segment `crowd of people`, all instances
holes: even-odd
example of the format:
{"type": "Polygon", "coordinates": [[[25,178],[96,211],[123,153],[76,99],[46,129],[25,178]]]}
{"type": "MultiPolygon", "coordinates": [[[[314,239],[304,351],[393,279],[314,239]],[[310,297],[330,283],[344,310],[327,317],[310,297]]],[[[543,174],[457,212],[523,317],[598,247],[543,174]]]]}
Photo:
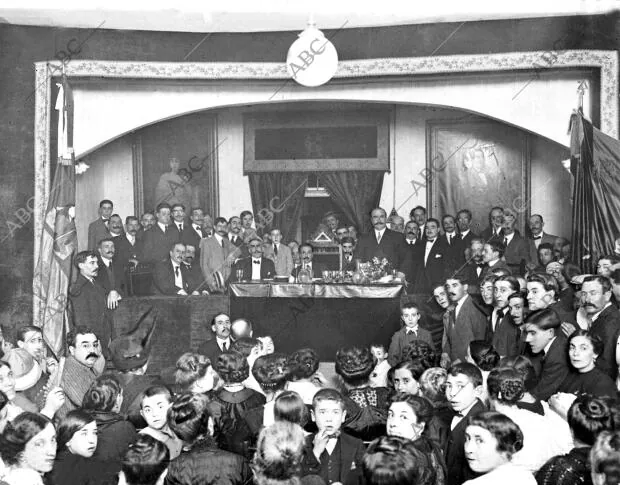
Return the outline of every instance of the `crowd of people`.
{"type": "Polygon", "coordinates": [[[620,353],[620,256],[613,254],[599,258],[596,275],[583,274],[578,263],[570,261],[570,242],[545,233],[542,215],[531,216],[527,237],[516,230],[517,213],[496,206],[489,214],[490,227],[478,235],[470,229],[471,213],[466,209],[438,220],[427,217],[425,208],[414,207],[407,222],[376,207],[371,213],[372,232],[361,235],[331,214],[323,230],[343,247],[342,267],[377,257],[388,260],[412,294],[401,300],[401,325],[389,342],[369,342],[368,347],[343,344],[333,357],[335,374],[324,372],[316,349],[302,348],[287,354],[278,351],[278,342],[267,335],[256,336],[250,316],[232,321],[227,313],[216,314],[210,323],[212,338],[178,357],[175,367],[155,376],[148,372],[155,323],[148,312],[132,331],[116,336],[108,317],[124,296],[119,269],[129,264],[154,263],[153,284],[163,294],[190,295],[225,291],[227,282],[240,272],[248,280],[295,277],[302,269],[321,275],[310,244],[285,243],[278,228],[258,234],[249,210],[228,220],[218,217],[209,225],[202,209],[193,209],[188,223],[183,205],[159,204],[156,213],[126,220],[125,230],[110,201],[101,201],[101,218],[90,225],[89,240],[97,250],[81,251],[74,260],[80,274],[69,293],[73,322],[66,342],[69,354],[58,361],[48,357],[40,327],[20,327],[12,343],[3,343],[0,364],[0,485],[143,484],[412,484],[433,485],[620,484],[620,402],[618,398],[620,353]]]}

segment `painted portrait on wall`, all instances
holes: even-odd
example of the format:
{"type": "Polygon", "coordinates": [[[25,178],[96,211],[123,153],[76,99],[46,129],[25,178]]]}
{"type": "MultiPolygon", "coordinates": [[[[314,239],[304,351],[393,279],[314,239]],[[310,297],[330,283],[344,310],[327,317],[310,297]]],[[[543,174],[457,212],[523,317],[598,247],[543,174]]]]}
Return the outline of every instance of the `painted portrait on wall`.
{"type": "Polygon", "coordinates": [[[439,219],[445,214],[455,215],[460,209],[468,209],[473,213],[472,230],[479,233],[489,225],[488,216],[490,209],[494,206],[510,208],[519,215],[518,228],[523,235],[529,212],[529,160],[528,135],[519,129],[496,122],[483,120],[435,121],[427,123],[427,169],[429,184],[429,214],[439,219]]]}

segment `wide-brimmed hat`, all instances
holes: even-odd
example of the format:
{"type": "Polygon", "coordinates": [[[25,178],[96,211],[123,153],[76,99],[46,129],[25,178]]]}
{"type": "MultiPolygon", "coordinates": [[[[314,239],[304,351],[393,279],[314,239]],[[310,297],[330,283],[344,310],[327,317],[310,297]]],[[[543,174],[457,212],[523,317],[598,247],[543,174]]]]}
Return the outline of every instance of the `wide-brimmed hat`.
{"type": "Polygon", "coordinates": [[[42,369],[38,362],[24,349],[20,348],[16,348],[9,351],[3,358],[10,366],[15,379],[15,391],[24,391],[34,386],[38,381],[42,374],[42,369]]]}
{"type": "Polygon", "coordinates": [[[112,361],[117,370],[122,371],[126,371],[136,369],[141,367],[147,362],[150,355],[151,343],[153,332],[156,326],[157,315],[157,311],[151,307],[140,319],[135,327],[128,333],[118,336],[111,342],[109,347],[112,361]]]}

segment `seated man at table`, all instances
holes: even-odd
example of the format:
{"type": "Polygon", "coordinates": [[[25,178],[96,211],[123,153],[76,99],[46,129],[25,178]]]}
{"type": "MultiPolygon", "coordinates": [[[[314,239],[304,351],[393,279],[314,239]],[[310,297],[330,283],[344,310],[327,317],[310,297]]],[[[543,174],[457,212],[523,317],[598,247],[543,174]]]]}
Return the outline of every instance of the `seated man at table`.
{"type": "Polygon", "coordinates": [[[258,237],[254,237],[248,241],[247,247],[250,253],[249,257],[238,260],[233,266],[229,281],[237,282],[237,271],[242,269],[243,273],[242,280],[246,281],[251,280],[260,280],[274,278],[276,272],[274,262],[270,259],[263,257],[263,241],[258,237]]]}
{"type": "Polygon", "coordinates": [[[185,246],[185,252],[183,258],[183,264],[186,270],[189,286],[193,291],[203,295],[209,295],[208,287],[204,278],[199,264],[196,258],[196,248],[193,244],[187,243],[185,246]]]}
{"type": "Polygon", "coordinates": [[[165,295],[189,295],[193,291],[190,287],[187,267],[183,263],[183,259],[186,247],[182,242],[177,242],[172,247],[169,253],[169,257],[164,261],[158,262],[155,267],[153,274],[153,289],[156,294],[165,295]]]}
{"type": "Polygon", "coordinates": [[[291,277],[293,279],[297,278],[301,269],[305,269],[310,271],[312,278],[321,278],[323,271],[327,269],[323,264],[317,262],[313,262],[313,247],[309,244],[305,243],[300,246],[300,250],[301,264],[293,269],[291,277]]]}

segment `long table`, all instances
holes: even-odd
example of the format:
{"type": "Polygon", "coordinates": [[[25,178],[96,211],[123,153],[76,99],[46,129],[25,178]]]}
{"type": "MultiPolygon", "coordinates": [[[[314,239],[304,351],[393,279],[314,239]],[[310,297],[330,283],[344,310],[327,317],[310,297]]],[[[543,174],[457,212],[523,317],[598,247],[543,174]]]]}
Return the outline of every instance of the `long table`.
{"type": "Polygon", "coordinates": [[[309,283],[305,284],[273,283],[234,283],[230,285],[231,318],[250,317],[257,333],[271,335],[277,344],[277,350],[287,353],[305,347],[315,348],[322,360],[333,361],[338,348],[348,345],[368,345],[375,342],[387,344],[392,334],[399,328],[400,312],[400,297],[403,292],[403,284],[365,285],[309,283]]]}

